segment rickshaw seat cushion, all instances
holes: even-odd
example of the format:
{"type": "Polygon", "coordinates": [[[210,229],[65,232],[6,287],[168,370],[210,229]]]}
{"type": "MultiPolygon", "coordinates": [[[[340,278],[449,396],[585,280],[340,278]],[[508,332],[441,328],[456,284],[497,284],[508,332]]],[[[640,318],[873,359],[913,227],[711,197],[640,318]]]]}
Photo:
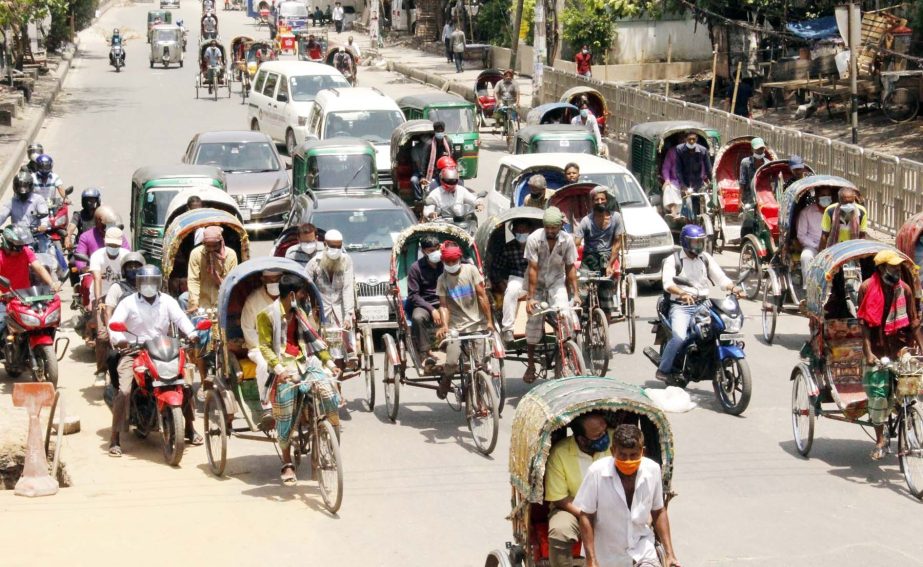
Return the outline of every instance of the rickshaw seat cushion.
{"type": "Polygon", "coordinates": [[[766,224],[774,236],[778,236],[779,232],[778,223],[779,209],[779,205],[774,196],[770,191],[759,191],[756,196],[757,206],[766,224]]]}
{"type": "MultiPolygon", "coordinates": [[[[546,561],[549,557],[549,540],[548,505],[544,503],[540,505],[536,504],[531,505],[530,517],[532,526],[531,533],[531,545],[533,552],[533,556],[535,563],[542,561],[546,561]]],[[[572,545],[572,557],[577,558],[581,557],[582,543],[579,539],[572,545]]]]}
{"type": "Polygon", "coordinates": [[[481,95],[479,93],[478,100],[481,106],[487,108],[491,108],[496,104],[496,100],[495,96],[481,95]]]}

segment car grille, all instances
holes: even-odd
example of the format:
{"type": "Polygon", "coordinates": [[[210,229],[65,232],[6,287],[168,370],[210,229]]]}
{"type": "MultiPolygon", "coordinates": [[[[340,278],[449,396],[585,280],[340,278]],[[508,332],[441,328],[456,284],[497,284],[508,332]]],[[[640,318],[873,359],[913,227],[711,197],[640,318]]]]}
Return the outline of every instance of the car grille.
{"type": "Polygon", "coordinates": [[[156,260],[160,261],[162,258],[163,249],[162,244],[162,240],[151,240],[145,238],[141,240],[141,251],[143,255],[150,260],[156,260]]]}
{"type": "Polygon", "coordinates": [[[252,211],[257,210],[261,210],[268,200],[269,196],[269,193],[262,193],[264,194],[241,195],[235,197],[240,208],[247,209],[252,211]]]}
{"type": "Polygon", "coordinates": [[[356,284],[357,295],[360,297],[373,297],[387,295],[388,287],[388,283],[384,282],[373,284],[360,282],[356,284]]]}

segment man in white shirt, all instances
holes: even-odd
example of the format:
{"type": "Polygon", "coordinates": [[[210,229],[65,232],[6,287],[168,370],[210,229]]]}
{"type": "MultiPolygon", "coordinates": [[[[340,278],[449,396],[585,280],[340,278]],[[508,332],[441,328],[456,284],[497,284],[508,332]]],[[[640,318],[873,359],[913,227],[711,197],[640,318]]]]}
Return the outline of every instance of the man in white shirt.
{"type": "Polygon", "coordinates": [[[248,350],[248,357],[256,366],[256,379],[262,408],[265,415],[272,407],[267,395],[268,391],[267,383],[269,376],[269,370],[268,365],[259,348],[259,339],[256,324],[257,315],[275,301],[279,297],[280,291],[279,283],[283,272],[276,270],[264,270],[261,275],[263,285],[252,292],[245,301],[241,314],[240,323],[245,345],[248,350]]]}
{"type": "Polygon", "coordinates": [[[595,136],[597,147],[602,152],[603,145],[597,119],[589,109],[588,104],[582,103],[580,110],[579,115],[574,117],[571,121],[572,125],[584,126],[595,136]]]}
{"type": "Polygon", "coordinates": [[[306,266],[305,273],[315,284],[321,297],[324,312],[322,318],[330,328],[343,328],[346,345],[346,352],[334,352],[338,349],[331,349],[331,354],[338,365],[345,364],[349,370],[354,370],[358,363],[355,352],[355,330],[352,325],[355,318],[355,279],[352,259],[345,252],[342,232],[336,229],[325,232],[325,247],[323,253],[315,256],[306,266]]]}
{"type": "Polygon", "coordinates": [[[123,231],[117,227],[108,227],[105,232],[104,247],[97,250],[90,256],[89,269],[93,279],[93,285],[91,289],[91,301],[96,314],[97,336],[95,346],[96,371],[94,386],[104,386],[106,381],[108,348],[108,332],[105,319],[106,311],[105,298],[111,286],[118,283],[121,277],[121,263],[130,250],[123,248],[123,231]]]}
{"type": "Polygon", "coordinates": [[[285,257],[296,261],[305,266],[318,253],[323,251],[324,243],[317,241],[317,233],[315,225],[311,223],[304,223],[299,226],[298,233],[298,242],[292,245],[286,250],[285,257]]]}
{"type": "MultiPolygon", "coordinates": [[[[183,336],[196,337],[194,325],[172,297],[160,292],[163,277],[160,269],[152,265],[146,265],[138,271],[135,279],[140,293],[129,295],[119,303],[109,323],[124,323],[128,333],[110,330],[110,341],[113,347],[122,350],[132,342],[143,343],[151,339],[168,335],[171,325],[175,325],[183,336]]],[[[112,408],[113,414],[109,454],[113,457],[121,457],[120,432],[125,426],[128,415],[131,388],[134,378],[133,366],[136,355],[125,353],[120,356],[117,366],[118,389],[112,408]]],[[[186,392],[183,410],[185,420],[187,440],[194,445],[202,445],[203,439],[195,430],[191,393],[186,392]]]]}
{"type": "Polygon", "coordinates": [[[725,289],[733,289],[734,285],[714,259],[704,251],[706,235],[704,229],[697,225],[690,224],[683,227],[680,237],[680,242],[682,249],[667,257],[662,263],[662,286],[665,292],[670,293],[670,327],[673,335],[664,349],[656,378],[674,386],[673,364],[688,334],[689,323],[697,308],[696,299],[703,297],[707,298],[711,282],[725,289]],[[691,286],[680,286],[673,281],[678,275],[690,282],[691,286]]]}
{"type": "Polygon", "coordinates": [[[822,232],[822,220],[825,209],[832,204],[832,191],[830,187],[822,186],[815,190],[813,205],[806,206],[798,215],[796,230],[797,239],[802,248],[800,259],[803,280],[806,279],[808,267],[819,250],[822,232]]]}
{"type": "Polygon", "coordinates": [[[336,2],[332,14],[333,19],[335,26],[336,31],[338,34],[342,32],[343,26],[344,10],[340,3],[341,2],[336,2]]]}
{"type": "Polygon", "coordinates": [[[453,217],[455,212],[453,208],[457,205],[467,204],[475,207],[478,211],[482,210],[482,205],[478,202],[477,197],[460,183],[457,169],[447,168],[440,173],[440,185],[428,194],[425,200],[423,214],[425,218],[432,219],[441,216],[453,217]]]}
{"type": "Polygon", "coordinates": [[[680,567],[674,555],[669,520],[664,500],[661,468],[655,461],[644,457],[644,438],[640,429],[634,424],[624,424],[617,427],[613,436],[612,456],[598,460],[590,466],[572,504],[580,511],[580,532],[586,554],[586,567],[662,567],[655,549],[655,533],[664,549],[665,555],[663,567],[680,567]]]}

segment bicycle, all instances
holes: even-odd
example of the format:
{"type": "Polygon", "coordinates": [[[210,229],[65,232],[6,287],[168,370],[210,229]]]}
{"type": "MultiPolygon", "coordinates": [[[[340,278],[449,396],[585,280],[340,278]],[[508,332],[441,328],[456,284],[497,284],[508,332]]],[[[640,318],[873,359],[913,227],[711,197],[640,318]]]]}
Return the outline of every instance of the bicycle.
{"type": "Polygon", "coordinates": [[[516,137],[519,127],[519,118],[516,109],[505,103],[494,110],[495,125],[500,125],[500,134],[506,141],[508,151],[512,153],[514,149],[516,137]]]}
{"type": "Polygon", "coordinates": [[[547,378],[547,367],[553,363],[556,367],[555,378],[585,375],[585,366],[581,345],[579,313],[584,308],[572,306],[562,307],[551,306],[543,301],[539,306],[539,310],[533,313],[530,317],[542,316],[554,332],[555,348],[551,350],[544,349],[544,364],[540,365],[536,378],[547,378]],[[578,317],[573,317],[572,313],[577,313],[578,317]],[[565,329],[570,330],[565,334],[565,329]]]}
{"type": "MultiPolygon", "coordinates": [[[[489,455],[497,443],[499,418],[497,395],[501,395],[493,378],[495,374],[489,365],[488,346],[496,345],[495,336],[491,333],[458,334],[453,332],[440,343],[440,349],[452,342],[461,342],[458,375],[460,379],[453,386],[454,403],[449,400],[449,406],[456,411],[460,411],[464,403],[466,421],[476,446],[482,454],[489,455]],[[484,348],[479,341],[486,341],[484,348]]],[[[503,383],[500,379],[499,388],[503,388],[503,383]]]]}
{"type": "Polygon", "coordinates": [[[612,278],[600,276],[599,272],[587,272],[579,277],[580,284],[585,287],[585,292],[587,296],[586,309],[581,312],[581,332],[583,336],[583,355],[586,362],[588,362],[594,374],[598,376],[605,376],[610,362],[611,354],[609,339],[609,325],[607,316],[600,306],[599,295],[599,283],[604,282],[612,283],[612,278]]]}

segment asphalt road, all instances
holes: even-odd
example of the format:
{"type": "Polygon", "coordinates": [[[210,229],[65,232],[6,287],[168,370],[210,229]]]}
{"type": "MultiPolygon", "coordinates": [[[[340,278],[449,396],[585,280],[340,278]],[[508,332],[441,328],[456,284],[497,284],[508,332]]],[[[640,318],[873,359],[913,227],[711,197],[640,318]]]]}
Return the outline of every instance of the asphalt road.
{"type": "MultiPolygon", "coordinates": [[[[293,489],[278,485],[279,463],[270,444],[230,439],[228,477],[218,480],[209,474],[203,448],[188,448],[181,466],[172,470],[161,462],[158,440],[127,438],[124,459],[105,456],[110,415],[92,381],[92,355],[75,341],[61,368],[68,411],[81,417],[84,431],[67,439],[64,455],[75,485],[52,498],[29,500],[0,492],[0,545],[5,565],[34,565],[37,561],[100,562],[232,564],[294,562],[302,564],[476,566],[511,537],[507,464],[511,423],[517,400],[530,388],[521,382],[521,365],[509,365],[509,395],[496,451],[487,459],[476,452],[462,418],[427,390],[402,389],[399,424],[386,421],[380,388],[378,407],[371,414],[352,401],[344,418],[345,501],[337,518],[324,512],[315,482],[305,478],[293,489]],[[45,546],[22,545],[41,532],[45,546]]],[[[707,382],[689,387],[698,409],[670,416],[675,436],[675,498],[670,507],[676,549],[683,565],[921,565],[920,503],[908,495],[894,455],[877,464],[867,458],[873,442],[856,426],[820,420],[811,460],[795,456],[790,425],[790,374],[808,330],[804,318],[783,314],[774,347],[760,342],[756,303],[747,302],[747,355],[754,381],[752,404],[743,417],[723,415],[707,382]]],[[[144,27],[148,3],[111,8],[96,28],[82,33],[81,50],[53,113],[39,137],[67,185],[104,187],[104,201],[128,217],[131,172],[144,165],[177,163],[192,136],[199,131],[248,127],[242,99],[194,99],[195,51],[189,50],[184,69],[148,69],[144,27]],[[108,64],[105,36],[116,26],[128,32],[127,67],[118,75],[108,64]]],[[[655,387],[653,367],[640,352],[653,341],[646,321],[654,315],[655,293],[647,289],[639,302],[639,343],[636,355],[616,354],[609,375],[623,381],[655,387]]],[[[359,84],[377,87],[394,97],[427,88],[388,72],[362,68],[359,84]]],[[[492,183],[503,147],[499,139],[488,134],[481,155],[481,177],[469,185],[478,190],[492,183]]],[[[241,13],[220,13],[222,36],[260,35],[241,13]]],[[[193,1],[177,12],[194,29],[201,12],[193,1]]],[[[614,345],[627,339],[623,324],[612,327],[614,345]]],[[[736,254],[727,252],[718,257],[724,266],[736,266],[736,254]]],[[[269,241],[254,243],[253,255],[268,252],[269,241]]],[[[360,395],[360,383],[345,388],[349,398],[360,395]]],[[[9,394],[12,382],[3,380],[0,391],[9,394]]]]}

